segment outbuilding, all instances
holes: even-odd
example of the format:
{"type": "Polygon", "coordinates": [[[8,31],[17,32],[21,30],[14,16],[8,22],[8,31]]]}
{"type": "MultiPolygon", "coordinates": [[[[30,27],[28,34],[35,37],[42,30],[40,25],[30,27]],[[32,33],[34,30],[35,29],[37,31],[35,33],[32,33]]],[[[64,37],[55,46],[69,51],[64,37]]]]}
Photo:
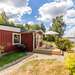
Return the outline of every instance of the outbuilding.
{"type": "Polygon", "coordinates": [[[33,31],[22,32],[21,35],[21,42],[26,45],[27,49],[27,50],[31,52],[31,51],[35,50],[35,49],[40,47],[42,43],[44,32],[41,30],[31,30],[33,31]]]}
{"type": "Polygon", "coordinates": [[[18,50],[18,48],[14,45],[23,44],[26,46],[26,50],[31,52],[32,51],[36,48],[38,48],[41,44],[43,36],[43,31],[39,30],[27,31],[23,32],[22,33],[20,28],[11,27],[7,26],[1,26],[0,24],[0,50],[3,49],[4,49],[4,52],[8,52],[18,50]]]}

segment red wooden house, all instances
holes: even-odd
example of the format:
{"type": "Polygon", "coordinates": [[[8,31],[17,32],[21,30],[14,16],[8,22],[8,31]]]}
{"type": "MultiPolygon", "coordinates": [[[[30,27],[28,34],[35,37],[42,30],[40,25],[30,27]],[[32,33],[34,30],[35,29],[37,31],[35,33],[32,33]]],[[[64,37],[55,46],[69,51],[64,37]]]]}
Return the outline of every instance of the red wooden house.
{"type": "MultiPolygon", "coordinates": [[[[14,42],[14,38],[16,34],[21,35],[20,32],[21,30],[18,28],[11,27],[5,26],[0,26],[0,47],[6,47],[4,48],[5,52],[6,52],[14,50],[17,50],[15,46],[13,45],[16,44],[18,44],[14,42]]],[[[20,41],[19,41],[20,43],[22,42],[20,41]]]]}
{"type": "Polygon", "coordinates": [[[41,38],[42,40],[42,35],[40,35],[44,33],[43,32],[39,30],[31,31],[21,32],[21,29],[19,28],[12,27],[4,26],[0,26],[0,48],[3,47],[4,47],[4,51],[7,52],[18,50],[18,48],[14,45],[19,44],[25,44],[26,46],[27,51],[32,51],[36,48],[40,46],[40,42],[42,41],[41,38]]]}

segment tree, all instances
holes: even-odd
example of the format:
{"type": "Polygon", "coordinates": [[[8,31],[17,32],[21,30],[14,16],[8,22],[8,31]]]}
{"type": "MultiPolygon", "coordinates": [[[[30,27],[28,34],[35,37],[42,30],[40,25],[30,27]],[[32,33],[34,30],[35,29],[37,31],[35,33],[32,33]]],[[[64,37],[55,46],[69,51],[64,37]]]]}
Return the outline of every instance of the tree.
{"type": "Polygon", "coordinates": [[[45,33],[46,29],[43,23],[41,25],[41,31],[42,29],[45,33]]]}
{"type": "Polygon", "coordinates": [[[4,20],[3,21],[1,14],[0,17],[0,25],[3,25],[5,23],[4,20]]]}
{"type": "Polygon", "coordinates": [[[23,24],[17,24],[16,26],[17,28],[21,28],[21,30],[26,30],[23,24]]]}
{"type": "Polygon", "coordinates": [[[15,25],[13,21],[8,21],[8,17],[6,15],[5,11],[3,9],[0,14],[0,25],[9,26],[10,26],[14,27],[15,25]]]}
{"type": "Polygon", "coordinates": [[[8,26],[15,27],[15,23],[13,21],[9,21],[8,24],[8,26]]]}
{"type": "Polygon", "coordinates": [[[40,30],[41,28],[39,24],[36,24],[32,25],[32,30],[40,30]]]}
{"type": "Polygon", "coordinates": [[[25,24],[25,29],[28,30],[40,30],[40,29],[44,31],[45,33],[45,29],[46,30],[44,25],[42,23],[41,26],[38,24],[29,25],[31,24],[25,24]]]}
{"type": "Polygon", "coordinates": [[[30,26],[32,25],[26,24],[25,25],[25,29],[27,30],[31,30],[32,27],[30,26]]]}
{"type": "Polygon", "coordinates": [[[52,30],[56,32],[58,32],[60,37],[64,34],[65,29],[65,25],[63,21],[63,16],[59,16],[53,19],[53,23],[51,29],[52,30]]]}
{"type": "Polygon", "coordinates": [[[6,15],[4,11],[3,10],[0,14],[0,24],[3,25],[7,25],[8,24],[8,20],[6,15]]]}
{"type": "Polygon", "coordinates": [[[6,15],[5,11],[2,11],[1,15],[4,21],[4,24],[8,25],[6,24],[8,24],[8,17],[6,15]]]}

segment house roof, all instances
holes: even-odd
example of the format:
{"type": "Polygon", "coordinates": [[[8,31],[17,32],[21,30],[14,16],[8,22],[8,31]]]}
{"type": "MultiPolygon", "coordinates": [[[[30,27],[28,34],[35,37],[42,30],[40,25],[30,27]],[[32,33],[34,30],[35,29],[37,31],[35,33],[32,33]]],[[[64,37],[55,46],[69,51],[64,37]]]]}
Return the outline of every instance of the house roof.
{"type": "Polygon", "coordinates": [[[12,31],[15,32],[26,33],[30,33],[34,32],[42,34],[43,34],[45,33],[41,30],[30,30],[26,31],[28,30],[23,30],[19,28],[15,27],[6,26],[0,25],[0,30],[12,31]]]}
{"type": "Polygon", "coordinates": [[[23,33],[34,33],[32,32],[43,34],[45,33],[41,30],[28,30],[30,31],[20,32],[23,33]]]}
{"type": "Polygon", "coordinates": [[[3,30],[16,32],[21,32],[21,29],[19,28],[7,26],[4,26],[0,25],[0,30],[3,30]]]}

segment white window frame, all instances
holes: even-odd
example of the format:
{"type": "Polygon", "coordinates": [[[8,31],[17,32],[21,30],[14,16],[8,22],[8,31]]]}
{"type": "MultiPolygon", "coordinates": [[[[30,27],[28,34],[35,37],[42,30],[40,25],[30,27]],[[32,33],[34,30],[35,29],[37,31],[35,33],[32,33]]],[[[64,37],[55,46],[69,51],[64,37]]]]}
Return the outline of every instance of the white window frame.
{"type": "Polygon", "coordinates": [[[13,33],[12,36],[12,44],[14,45],[21,44],[21,34],[19,33],[13,33]],[[19,43],[15,43],[14,40],[14,35],[19,35],[20,37],[20,42],[19,43]]]}

